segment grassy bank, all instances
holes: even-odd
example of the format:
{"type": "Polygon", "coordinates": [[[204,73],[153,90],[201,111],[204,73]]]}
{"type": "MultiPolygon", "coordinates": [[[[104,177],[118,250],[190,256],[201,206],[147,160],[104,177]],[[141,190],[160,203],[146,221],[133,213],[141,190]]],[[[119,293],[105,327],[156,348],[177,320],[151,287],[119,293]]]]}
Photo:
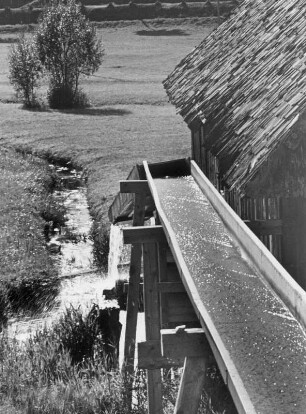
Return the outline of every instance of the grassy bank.
{"type": "Polygon", "coordinates": [[[51,218],[54,213],[51,199],[49,195],[53,184],[53,179],[45,162],[35,157],[23,156],[12,149],[0,148],[0,168],[1,172],[0,189],[0,230],[0,239],[1,253],[0,257],[1,279],[0,291],[2,298],[2,310],[15,312],[22,309],[35,311],[47,306],[57,292],[58,285],[57,274],[46,248],[43,232],[45,221],[51,218]]]}

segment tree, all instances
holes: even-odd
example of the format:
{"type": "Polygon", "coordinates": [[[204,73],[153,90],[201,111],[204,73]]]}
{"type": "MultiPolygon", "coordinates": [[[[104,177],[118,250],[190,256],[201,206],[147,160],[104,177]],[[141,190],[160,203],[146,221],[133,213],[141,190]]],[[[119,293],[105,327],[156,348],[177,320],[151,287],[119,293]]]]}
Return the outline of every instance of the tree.
{"type": "Polygon", "coordinates": [[[22,99],[26,107],[32,107],[36,106],[35,88],[38,87],[39,82],[42,72],[42,67],[36,51],[36,46],[32,39],[26,39],[23,35],[17,44],[12,47],[9,54],[9,78],[18,94],[22,96],[22,99]]]}
{"type": "Polygon", "coordinates": [[[80,77],[83,75],[89,76],[96,72],[102,62],[103,52],[101,40],[97,38],[95,28],[81,12],[81,6],[75,3],[75,0],[67,0],[66,2],[60,1],[57,3],[52,3],[43,13],[35,36],[38,55],[43,66],[49,75],[50,82],[49,89],[49,103],[51,107],[71,107],[77,105],[80,98],[79,85],[80,77]]]}

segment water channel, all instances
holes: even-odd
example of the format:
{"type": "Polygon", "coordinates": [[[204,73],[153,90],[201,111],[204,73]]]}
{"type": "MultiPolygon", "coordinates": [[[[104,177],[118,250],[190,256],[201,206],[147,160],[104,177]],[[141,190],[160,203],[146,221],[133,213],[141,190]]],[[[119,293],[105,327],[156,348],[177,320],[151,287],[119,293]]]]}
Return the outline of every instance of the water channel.
{"type": "Polygon", "coordinates": [[[81,307],[84,311],[95,303],[101,307],[110,306],[117,306],[116,302],[105,301],[102,295],[103,290],[114,287],[116,279],[125,275],[119,275],[117,271],[121,252],[122,240],[120,229],[115,227],[111,232],[111,239],[112,253],[110,257],[110,272],[105,272],[98,266],[94,256],[93,242],[90,236],[92,222],[87,203],[85,182],[80,171],[66,167],[52,167],[59,178],[59,184],[53,194],[54,200],[57,204],[63,206],[65,210],[65,225],[59,227],[56,237],[55,252],[51,253],[58,271],[61,282],[59,293],[51,310],[42,314],[31,317],[13,318],[9,320],[8,329],[8,335],[23,341],[37,330],[50,325],[71,305],[75,308],[81,307]]]}

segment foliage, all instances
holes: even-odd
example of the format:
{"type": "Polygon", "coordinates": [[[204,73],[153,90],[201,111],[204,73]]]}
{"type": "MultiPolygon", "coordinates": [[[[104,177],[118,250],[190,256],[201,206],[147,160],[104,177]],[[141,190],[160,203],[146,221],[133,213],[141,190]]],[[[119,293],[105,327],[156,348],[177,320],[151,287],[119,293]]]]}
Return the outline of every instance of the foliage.
{"type": "Polygon", "coordinates": [[[103,220],[94,220],[91,230],[91,237],[94,243],[94,256],[98,266],[106,268],[108,261],[109,247],[110,249],[109,242],[109,228],[103,220]]]}
{"type": "Polygon", "coordinates": [[[146,408],[143,396],[146,385],[142,373],[136,371],[134,384],[135,390],[135,407],[131,410],[127,403],[125,383],[119,370],[107,371],[105,367],[105,361],[99,345],[99,338],[93,338],[93,329],[89,332],[88,327],[94,323],[95,307],[86,315],[81,318],[79,310],[68,309],[60,321],[50,328],[46,328],[36,334],[22,345],[15,340],[11,340],[4,335],[0,338],[0,388],[1,406],[14,406],[17,410],[28,414],[49,413],[58,414],[63,413],[67,414],[72,413],[88,414],[102,413],[145,414],[146,408]],[[87,341],[86,335],[90,334],[95,345],[94,350],[91,355],[83,357],[81,363],[74,363],[70,348],[73,344],[67,340],[67,331],[75,333],[74,339],[78,338],[79,343],[87,341]]]}
{"type": "Polygon", "coordinates": [[[90,76],[97,71],[102,61],[103,53],[101,42],[96,36],[96,32],[94,27],[81,12],[81,7],[72,0],[67,0],[67,2],[54,2],[44,11],[35,36],[37,49],[40,61],[50,76],[49,93],[49,102],[51,107],[74,107],[79,99],[79,80],[82,75],[90,76]]]}
{"type": "MultiPolygon", "coordinates": [[[[45,328],[21,344],[16,339],[9,339],[4,333],[0,338],[0,399],[1,407],[8,407],[6,413],[49,414],[98,414],[102,413],[135,414],[146,414],[147,408],[146,373],[142,370],[135,370],[131,380],[124,377],[118,369],[108,370],[101,346],[100,338],[94,328],[98,308],[94,305],[87,314],[81,314],[80,310],[69,308],[59,321],[49,328],[45,328]],[[73,340],[83,344],[88,343],[88,334],[93,345],[89,351],[84,352],[83,357],[76,361],[74,355],[75,347],[73,340]],[[129,395],[131,384],[133,393],[133,408],[129,404],[129,395]]],[[[165,414],[172,414],[179,385],[181,370],[163,370],[163,408],[165,414]]],[[[199,414],[216,414],[204,392],[199,414]]],[[[215,373],[209,377],[214,381],[210,386],[216,385],[215,373]]],[[[226,408],[219,413],[234,413],[226,408]]]]}
{"type": "Polygon", "coordinates": [[[98,307],[94,304],[89,313],[84,316],[80,309],[76,309],[71,306],[67,309],[65,314],[60,319],[52,331],[54,336],[53,340],[54,340],[61,345],[59,346],[69,352],[73,364],[82,362],[84,358],[94,358],[95,353],[99,348],[103,355],[104,342],[100,330],[99,332],[98,317],[98,307]]]}
{"type": "Polygon", "coordinates": [[[46,162],[29,155],[23,156],[10,149],[2,148],[0,150],[0,167],[2,174],[2,179],[0,183],[0,209],[2,213],[0,217],[0,241],[1,253],[0,258],[1,276],[0,291],[2,296],[0,308],[4,315],[9,311],[36,311],[49,305],[57,291],[59,283],[56,270],[45,245],[45,239],[43,233],[45,222],[41,216],[45,210],[49,210],[50,199],[48,195],[53,182],[50,178],[50,171],[46,162]]]}
{"type": "Polygon", "coordinates": [[[9,58],[9,72],[10,70],[9,78],[17,93],[21,95],[24,103],[26,107],[32,107],[36,106],[36,101],[35,90],[38,86],[42,71],[42,67],[37,54],[36,46],[32,39],[28,39],[23,36],[21,36],[18,43],[11,47],[9,58]]]}

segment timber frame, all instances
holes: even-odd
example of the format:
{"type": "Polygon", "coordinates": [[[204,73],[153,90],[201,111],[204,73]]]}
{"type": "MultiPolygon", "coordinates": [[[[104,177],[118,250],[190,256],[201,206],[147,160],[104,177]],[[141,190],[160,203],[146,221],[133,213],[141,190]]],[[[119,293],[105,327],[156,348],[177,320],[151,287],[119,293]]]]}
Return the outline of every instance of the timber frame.
{"type": "Polygon", "coordinates": [[[127,379],[131,378],[134,367],[135,354],[137,316],[139,301],[139,289],[143,287],[144,295],[144,304],[146,341],[138,344],[138,367],[147,370],[148,414],[162,414],[162,383],[161,368],[184,367],[174,413],[183,413],[196,414],[200,401],[208,363],[212,356],[212,351],[182,281],[163,229],[161,225],[148,226],[144,224],[146,198],[149,193],[148,182],[144,180],[120,181],[120,191],[134,194],[134,204],[133,227],[122,228],[124,244],[132,244],[127,301],[127,316],[125,340],[123,371],[127,379]],[[143,284],[140,283],[140,276],[143,260],[143,284]]]}
{"type": "MultiPolygon", "coordinates": [[[[138,367],[147,370],[148,403],[149,414],[162,414],[162,381],[161,368],[184,367],[174,414],[192,414],[197,412],[198,407],[209,361],[214,358],[239,414],[255,414],[256,410],[249,394],[250,386],[248,373],[243,380],[223,342],[220,335],[203,303],[183,255],[170,222],[161,205],[156,185],[161,177],[155,172],[151,174],[150,166],[144,161],[144,167],[147,179],[120,182],[120,188],[133,194],[134,202],[133,227],[122,229],[124,242],[132,245],[130,268],[130,277],[128,287],[127,316],[123,370],[127,385],[130,389],[130,402],[132,406],[132,387],[135,358],[137,316],[140,289],[144,290],[144,304],[146,341],[138,344],[138,367]],[[155,201],[155,225],[145,225],[145,214],[148,197],[155,201]],[[143,270],[143,285],[139,280],[143,270]]],[[[275,293],[271,297],[275,301],[275,294],[280,296],[282,306],[287,305],[296,321],[297,330],[306,325],[306,294],[281,266],[247,226],[233,211],[228,204],[203,173],[194,161],[185,160],[186,169],[179,178],[184,179],[186,175],[190,175],[223,222],[234,240],[261,276],[254,274],[265,292],[267,282],[275,293]]],[[[174,182],[175,174],[164,165],[163,176],[172,178],[168,182],[174,182]]]]}
{"type": "MultiPolygon", "coordinates": [[[[139,246],[142,250],[144,284],[143,282],[146,341],[138,344],[138,368],[147,369],[148,413],[153,414],[162,413],[162,383],[161,368],[180,367],[184,366],[179,393],[174,412],[196,414],[199,404],[206,374],[206,370],[211,353],[210,347],[189,299],[170,251],[162,226],[143,226],[123,229],[124,243],[132,243],[132,247],[139,246]]],[[[135,278],[129,282],[127,309],[127,318],[124,361],[124,373],[132,372],[134,365],[137,315],[138,303],[138,292],[135,288],[135,278]]],[[[136,258],[140,261],[140,255],[136,258]]],[[[137,267],[141,266],[139,261],[137,267]]]]}

